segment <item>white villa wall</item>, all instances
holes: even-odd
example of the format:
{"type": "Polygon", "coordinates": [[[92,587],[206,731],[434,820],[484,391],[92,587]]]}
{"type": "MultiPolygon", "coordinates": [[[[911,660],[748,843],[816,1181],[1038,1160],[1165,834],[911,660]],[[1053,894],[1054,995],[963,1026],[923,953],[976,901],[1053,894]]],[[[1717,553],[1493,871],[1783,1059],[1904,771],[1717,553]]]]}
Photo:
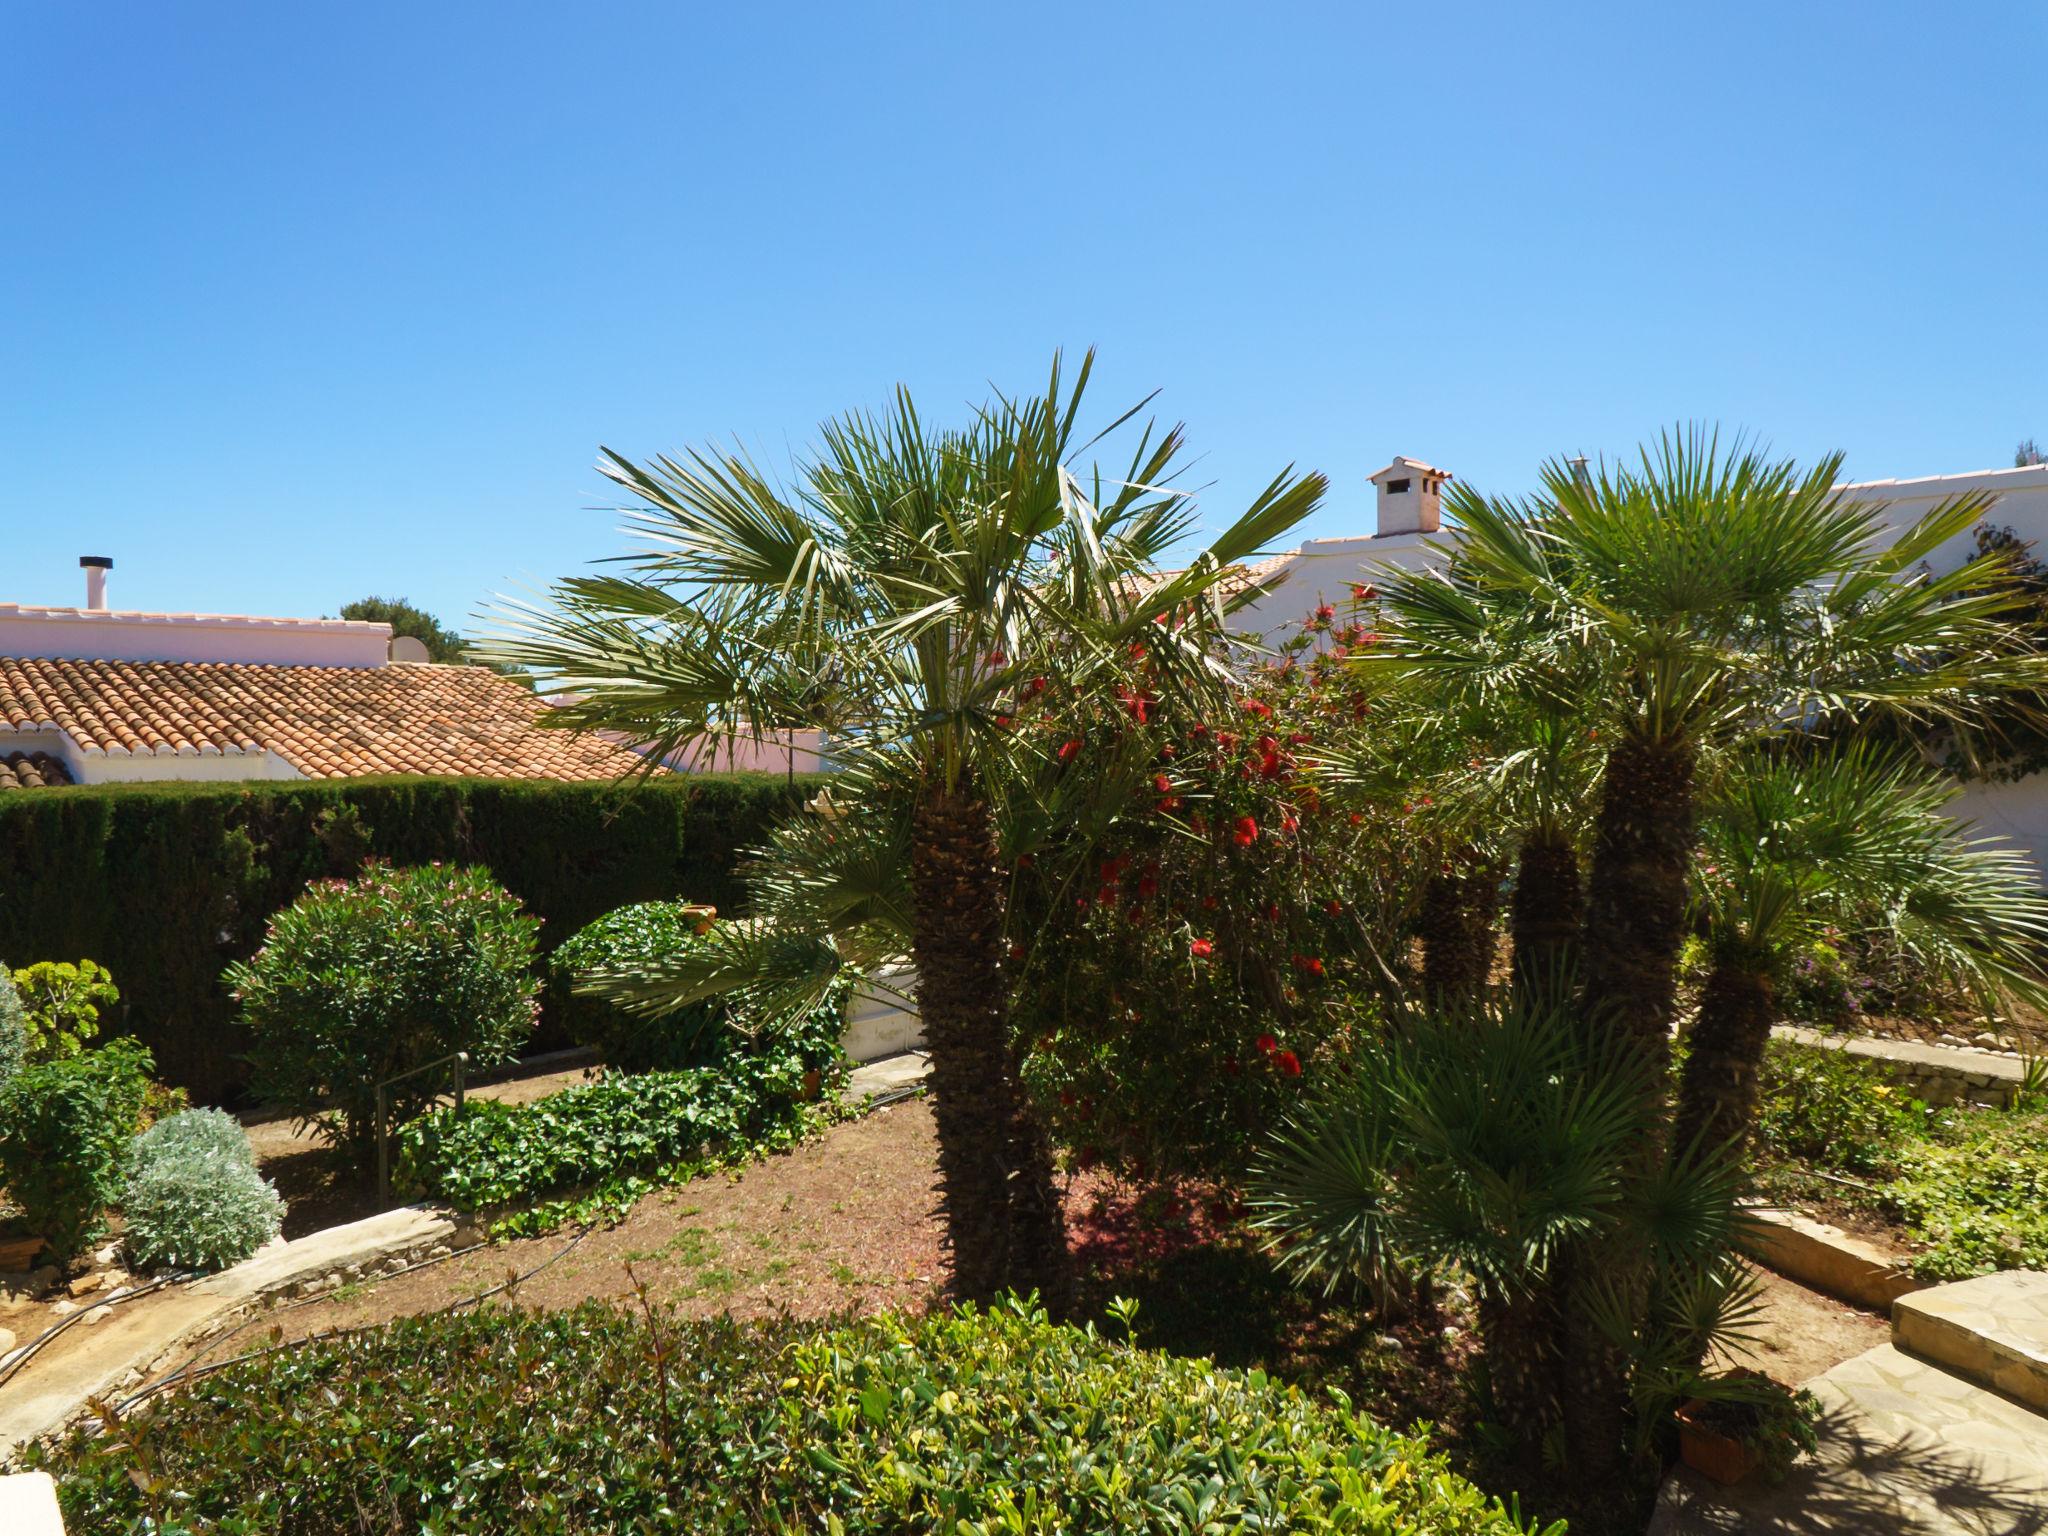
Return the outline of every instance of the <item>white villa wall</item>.
{"type": "Polygon", "coordinates": [[[344,667],[382,667],[389,661],[392,628],[382,622],[44,607],[0,602],[0,656],[125,661],[233,662],[344,667]]]}

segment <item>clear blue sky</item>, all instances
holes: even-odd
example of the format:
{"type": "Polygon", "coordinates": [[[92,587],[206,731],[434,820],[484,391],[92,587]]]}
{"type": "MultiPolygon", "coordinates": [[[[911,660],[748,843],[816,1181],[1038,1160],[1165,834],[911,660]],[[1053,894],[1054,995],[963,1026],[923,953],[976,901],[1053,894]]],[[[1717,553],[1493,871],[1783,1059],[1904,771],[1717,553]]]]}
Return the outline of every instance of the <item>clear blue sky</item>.
{"type": "Polygon", "coordinates": [[[619,548],[591,462],[600,443],[637,455],[735,434],[776,458],[825,416],[910,382],[929,414],[1040,379],[1054,346],[1100,346],[1103,409],[1162,387],[1161,414],[1188,422],[1215,523],[1287,461],[1329,471],[1336,485],[1311,534],[1363,531],[1371,516],[1366,475],[1397,451],[1429,459],[1488,489],[1522,490],[1546,453],[1624,449],[1678,418],[1746,426],[1800,457],[1839,447],[1862,478],[2004,465],[2019,436],[2048,436],[2048,354],[2041,323],[2048,240],[2048,158],[2040,82],[2048,15],[2038,4],[1461,5],[647,4],[0,4],[0,9],[0,600],[76,601],[79,553],[113,554],[119,605],[316,614],[369,591],[410,596],[460,624],[490,592],[541,582],[619,548]]]}

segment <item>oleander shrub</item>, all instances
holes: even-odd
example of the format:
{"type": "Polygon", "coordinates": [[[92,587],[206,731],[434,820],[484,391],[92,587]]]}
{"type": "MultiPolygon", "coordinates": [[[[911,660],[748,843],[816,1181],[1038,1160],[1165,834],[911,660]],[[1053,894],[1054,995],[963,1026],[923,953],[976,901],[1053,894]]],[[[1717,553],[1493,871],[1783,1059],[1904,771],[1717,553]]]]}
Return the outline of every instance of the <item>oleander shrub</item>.
{"type": "Polygon", "coordinates": [[[64,1518],[72,1529],[319,1536],[454,1529],[482,1536],[564,1536],[571,1532],[686,1531],[710,1536],[803,1531],[868,1536],[913,1532],[1279,1532],[1406,1536],[1508,1536],[1532,1529],[1453,1473],[1427,1442],[1251,1373],[1121,1345],[1018,1306],[840,1324],[648,1318],[594,1303],[553,1313],[482,1310],[399,1322],[374,1332],[284,1349],[194,1381],[97,1434],[82,1429],[25,1460],[56,1475],[64,1518]]]}
{"type": "Polygon", "coordinates": [[[284,1205],[275,1188],[258,1174],[246,1137],[230,1117],[209,1109],[173,1115],[136,1138],[121,1202],[126,1225],[125,1244],[130,1264],[138,1270],[215,1270],[242,1261],[279,1233],[284,1205]]]}
{"type": "MultiPolygon", "coordinates": [[[[251,1033],[252,1090],[323,1128],[362,1170],[374,1163],[376,1085],[457,1052],[467,1052],[472,1073],[511,1059],[533,1031],[538,1009],[534,965],[538,925],[485,869],[431,865],[402,869],[373,863],[356,879],[317,882],[273,921],[267,941],[250,962],[230,967],[228,976],[251,1033]]],[[[391,1086],[388,1099],[393,1126],[415,1114],[448,1086],[443,1072],[424,1072],[391,1086]]]]}
{"type": "Polygon", "coordinates": [[[0,1092],[13,1081],[26,1063],[28,1038],[22,1007],[9,970],[0,963],[0,1092]]]}
{"type": "Polygon", "coordinates": [[[153,1062],[147,1049],[125,1037],[79,1056],[28,1066],[0,1094],[0,1174],[23,1212],[30,1231],[43,1235],[59,1262],[73,1258],[102,1232],[104,1214],[121,1193],[129,1148],[148,1096],[153,1062]]]}
{"type": "Polygon", "coordinates": [[[519,1106],[475,1099],[422,1116],[403,1127],[398,1136],[397,1176],[400,1188],[471,1211],[535,1203],[580,1193],[588,1198],[576,1205],[547,1206],[509,1223],[506,1230],[541,1230],[567,1214],[613,1207],[650,1187],[795,1142],[810,1124],[807,1103],[834,1092],[843,1075],[835,1025],[823,1016],[783,1037],[751,1043],[732,1041],[717,1064],[674,1071],[613,1075],[519,1106]]]}
{"type": "Polygon", "coordinates": [[[22,1001],[28,1031],[30,1059],[37,1061],[76,1057],[100,1034],[100,1011],[118,1003],[121,995],[108,970],[87,958],[75,963],[39,962],[14,972],[13,979],[22,1001]]]}

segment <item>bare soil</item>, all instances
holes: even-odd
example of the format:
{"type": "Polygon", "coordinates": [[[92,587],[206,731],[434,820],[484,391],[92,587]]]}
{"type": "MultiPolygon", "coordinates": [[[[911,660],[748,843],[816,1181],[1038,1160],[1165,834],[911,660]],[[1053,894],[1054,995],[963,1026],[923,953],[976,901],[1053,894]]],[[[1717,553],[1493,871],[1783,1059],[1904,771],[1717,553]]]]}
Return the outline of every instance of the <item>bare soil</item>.
{"type": "MultiPolygon", "coordinates": [[[[882,1109],[749,1168],[650,1195],[611,1228],[495,1244],[416,1271],[271,1309],[240,1334],[211,1346],[216,1358],[232,1354],[254,1337],[302,1338],[447,1307],[519,1276],[510,1301],[553,1309],[593,1298],[631,1304],[638,1290],[686,1315],[817,1317],[925,1308],[942,1298],[949,1276],[935,1200],[936,1150],[930,1106],[912,1101],[882,1109]]],[[[1458,1315],[1439,1315],[1428,1329],[1329,1313],[1292,1292],[1248,1249],[1214,1241],[1223,1215],[1191,1204],[1180,1236],[1162,1239],[1152,1211],[1140,1219],[1125,1190],[1089,1174],[1068,1188],[1068,1206],[1090,1301],[1121,1293],[1143,1297],[1138,1330],[1146,1343],[1216,1356],[1223,1363],[1284,1365],[1332,1380],[1365,1368],[1392,1406],[1436,1418],[1472,1343],[1458,1315]]],[[[1886,1322],[1767,1274],[1760,1346],[1750,1362],[1789,1382],[1801,1381],[1884,1340],[1886,1322]]]]}

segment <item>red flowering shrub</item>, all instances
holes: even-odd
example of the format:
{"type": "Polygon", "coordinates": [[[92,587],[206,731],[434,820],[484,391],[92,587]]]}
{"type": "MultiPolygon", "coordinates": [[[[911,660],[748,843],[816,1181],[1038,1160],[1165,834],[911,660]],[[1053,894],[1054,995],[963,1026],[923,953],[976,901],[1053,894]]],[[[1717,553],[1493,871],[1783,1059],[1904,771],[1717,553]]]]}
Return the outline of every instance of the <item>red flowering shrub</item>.
{"type": "Polygon", "coordinates": [[[1371,1019],[1379,955],[1391,946],[1377,919],[1391,907],[1381,886],[1410,880],[1393,839],[1394,823],[1369,809],[1333,808],[1306,759],[1334,730],[1354,730],[1363,708],[1351,674],[1328,660],[1344,636],[1319,615],[1277,663],[1252,675],[1225,720],[1197,720],[1145,688],[1142,663],[1108,715],[1078,722],[1060,713],[1055,700],[1035,696],[1048,742],[1085,745],[1057,752],[1059,773],[1100,775],[1138,755],[1127,801],[1078,874],[1062,859],[1019,860],[1010,917],[1017,974],[1012,1016],[1026,1052],[1025,1073],[1050,1124],[1079,1167],[1105,1166],[1140,1178],[1235,1176],[1257,1138],[1314,1078],[1338,1037],[1371,1019]]]}

